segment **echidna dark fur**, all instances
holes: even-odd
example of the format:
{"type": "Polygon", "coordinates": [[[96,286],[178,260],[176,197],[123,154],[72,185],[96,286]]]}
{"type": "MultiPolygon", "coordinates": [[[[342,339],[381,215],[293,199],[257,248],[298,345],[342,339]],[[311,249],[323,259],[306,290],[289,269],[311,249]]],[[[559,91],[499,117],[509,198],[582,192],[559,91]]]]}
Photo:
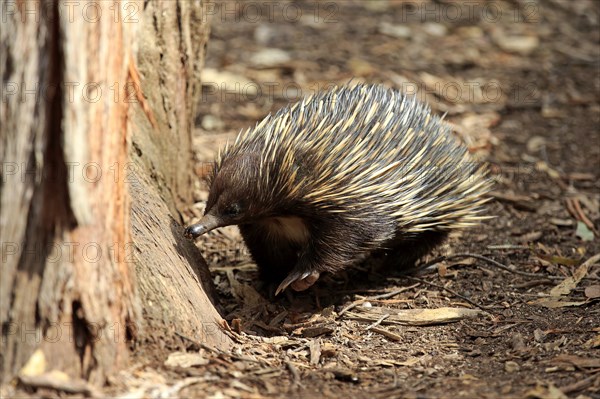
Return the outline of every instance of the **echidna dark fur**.
{"type": "Polygon", "coordinates": [[[358,85],[351,87],[341,87],[314,95],[268,116],[254,127],[240,133],[233,145],[228,146],[218,155],[209,179],[210,192],[203,220],[186,228],[186,236],[194,238],[214,228],[237,224],[263,279],[280,282],[278,293],[289,285],[296,290],[306,289],[317,280],[321,272],[337,272],[377,251],[386,251],[391,262],[409,266],[445,239],[450,231],[477,224],[481,219],[486,192],[491,188],[484,167],[471,159],[466,148],[453,137],[447,125],[437,116],[432,115],[428,106],[395,90],[373,85],[358,85]]]}

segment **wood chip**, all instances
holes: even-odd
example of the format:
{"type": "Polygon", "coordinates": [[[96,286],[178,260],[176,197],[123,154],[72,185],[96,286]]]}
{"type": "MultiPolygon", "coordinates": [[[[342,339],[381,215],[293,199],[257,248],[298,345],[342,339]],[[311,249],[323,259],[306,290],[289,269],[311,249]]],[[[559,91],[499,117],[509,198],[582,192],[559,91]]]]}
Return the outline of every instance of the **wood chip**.
{"type": "Polygon", "coordinates": [[[209,363],[209,359],[206,358],[199,353],[173,352],[168,357],[164,364],[168,367],[178,367],[187,368],[196,366],[205,365],[209,363]]]}
{"type": "Polygon", "coordinates": [[[334,326],[328,326],[322,325],[318,326],[302,328],[294,332],[294,334],[302,336],[308,338],[312,338],[317,337],[323,335],[327,335],[331,334],[334,330],[334,326]]]}
{"type": "Polygon", "coordinates": [[[567,364],[575,366],[579,368],[585,368],[600,369],[600,358],[581,357],[576,355],[562,354],[549,361],[549,363],[554,364],[561,365],[567,364]]]}
{"type": "Polygon", "coordinates": [[[378,327],[372,327],[370,330],[374,332],[378,333],[394,341],[401,341],[403,337],[388,330],[383,328],[378,327]]]}
{"type": "Polygon", "coordinates": [[[319,363],[321,355],[321,346],[318,340],[314,340],[309,343],[310,357],[310,364],[312,365],[316,365],[319,363]]]}

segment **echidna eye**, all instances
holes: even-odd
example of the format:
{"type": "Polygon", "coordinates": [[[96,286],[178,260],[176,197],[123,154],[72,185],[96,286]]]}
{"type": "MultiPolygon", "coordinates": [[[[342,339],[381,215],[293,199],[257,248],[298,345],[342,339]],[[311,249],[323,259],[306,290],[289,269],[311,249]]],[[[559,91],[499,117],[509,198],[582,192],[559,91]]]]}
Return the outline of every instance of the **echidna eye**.
{"type": "Polygon", "coordinates": [[[225,208],[224,213],[228,216],[236,216],[241,212],[241,208],[239,204],[235,203],[230,205],[225,208]]]}

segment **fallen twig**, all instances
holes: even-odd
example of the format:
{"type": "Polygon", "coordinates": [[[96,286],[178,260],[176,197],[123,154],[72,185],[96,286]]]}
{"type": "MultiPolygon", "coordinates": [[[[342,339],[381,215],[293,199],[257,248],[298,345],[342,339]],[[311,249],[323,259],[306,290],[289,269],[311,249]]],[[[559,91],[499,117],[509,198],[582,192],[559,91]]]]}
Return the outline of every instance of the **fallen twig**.
{"type": "Polygon", "coordinates": [[[38,375],[19,375],[19,380],[22,385],[34,388],[44,388],[51,389],[69,394],[81,394],[95,398],[99,398],[103,396],[102,393],[86,381],[79,379],[65,379],[61,378],[65,375],[61,372],[52,371],[38,375]]]}
{"type": "Polygon", "coordinates": [[[285,361],[285,364],[288,369],[292,375],[294,384],[298,384],[299,385],[301,381],[301,376],[298,370],[293,364],[293,363],[289,361],[285,361]]]}
{"type": "Polygon", "coordinates": [[[486,248],[489,250],[529,250],[530,248],[529,246],[525,245],[502,244],[501,244],[497,245],[488,245],[486,248]]]}
{"type": "Polygon", "coordinates": [[[455,296],[460,298],[464,300],[470,304],[480,309],[485,310],[489,310],[493,309],[493,307],[482,305],[475,302],[469,298],[458,293],[450,289],[440,285],[433,283],[414,277],[410,276],[406,276],[406,278],[425,284],[444,290],[450,293],[455,296]]]}
{"type": "Polygon", "coordinates": [[[408,287],[403,287],[397,290],[390,292],[370,297],[367,297],[353,302],[341,310],[338,314],[338,318],[348,311],[363,303],[374,300],[387,299],[394,296],[411,289],[419,285],[420,284],[415,284],[408,287]]]}
{"type": "Polygon", "coordinates": [[[390,316],[389,314],[385,314],[375,322],[365,328],[367,329],[365,330],[369,330],[374,328],[379,325],[383,321],[390,316]]]}
{"type": "Polygon", "coordinates": [[[270,366],[267,362],[256,359],[249,357],[244,356],[236,355],[232,353],[220,350],[212,347],[192,338],[177,332],[174,333],[183,339],[187,340],[201,348],[219,356],[226,356],[234,360],[244,361],[270,366]]]}
{"type": "MultiPolygon", "coordinates": [[[[453,259],[466,258],[468,257],[477,259],[482,260],[495,267],[500,269],[511,273],[528,277],[533,277],[537,278],[541,277],[540,274],[524,272],[519,270],[512,269],[505,265],[492,259],[482,255],[469,253],[459,253],[461,254],[446,255],[442,255],[415,268],[410,269],[406,271],[406,275],[416,271],[420,271],[424,270],[437,263],[444,261],[448,261],[453,259]]],[[[558,280],[562,279],[561,277],[553,276],[544,276],[547,278],[553,280],[558,280]]]]}

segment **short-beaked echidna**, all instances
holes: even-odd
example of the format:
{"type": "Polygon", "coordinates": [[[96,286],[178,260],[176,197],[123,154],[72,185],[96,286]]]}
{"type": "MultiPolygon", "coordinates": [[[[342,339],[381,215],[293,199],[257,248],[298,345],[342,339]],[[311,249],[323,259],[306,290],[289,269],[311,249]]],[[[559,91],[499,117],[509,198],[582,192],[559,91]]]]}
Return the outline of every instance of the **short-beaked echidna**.
{"type": "Polygon", "coordinates": [[[429,107],[395,90],[375,85],[356,85],[351,87],[340,87],[314,95],[268,116],[254,127],[240,133],[233,145],[227,146],[218,156],[208,179],[210,191],[204,216],[199,223],[188,226],[185,235],[193,239],[219,226],[238,225],[245,242],[264,279],[280,282],[277,293],[289,286],[296,290],[306,289],[318,279],[320,272],[337,272],[375,252],[384,251],[391,263],[411,264],[443,241],[451,230],[476,224],[481,219],[482,205],[490,185],[483,166],[472,160],[466,148],[453,137],[448,126],[439,118],[431,114],[429,107]]]}

